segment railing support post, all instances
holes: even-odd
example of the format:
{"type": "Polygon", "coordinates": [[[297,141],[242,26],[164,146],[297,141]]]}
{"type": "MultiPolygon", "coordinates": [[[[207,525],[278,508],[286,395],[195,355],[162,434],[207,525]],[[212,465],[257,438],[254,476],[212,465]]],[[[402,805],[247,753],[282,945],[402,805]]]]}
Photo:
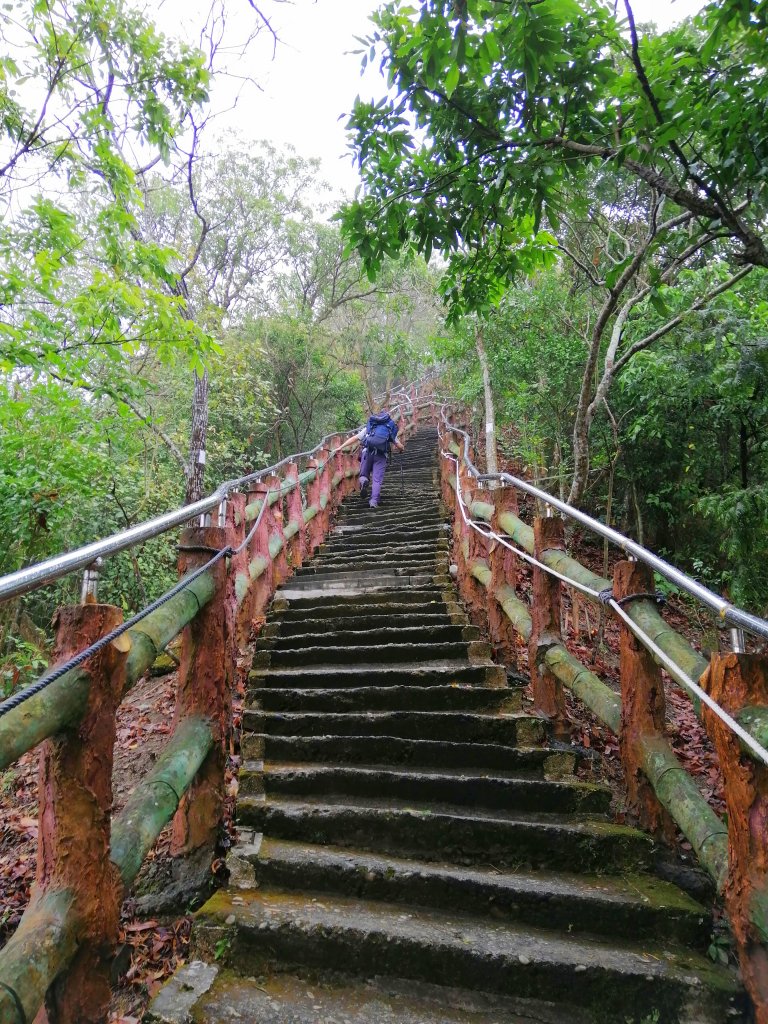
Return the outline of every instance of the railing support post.
{"type": "Polygon", "coordinates": [[[473,595],[471,589],[471,580],[468,567],[471,549],[469,536],[471,529],[464,519],[461,506],[461,500],[467,507],[471,500],[466,472],[460,463],[456,482],[457,488],[454,496],[455,506],[453,536],[453,560],[457,568],[457,585],[460,596],[472,613],[474,609],[473,595]]]}
{"type": "MultiPolygon", "coordinates": [[[[115,717],[123,692],[126,656],[130,643],[122,636],[88,661],[90,685],[85,714],[77,729],[46,740],[41,749],[39,780],[39,836],[34,907],[48,892],[68,890],[74,894],[73,912],[77,917],[80,946],[68,970],[57,978],[46,996],[47,1017],[39,1016],[52,1024],[95,1024],[104,1020],[109,1003],[111,958],[117,941],[122,890],[119,872],[109,859],[115,717]]],[[[55,661],[64,661],[118,626],[123,618],[121,609],[106,605],[89,604],[59,608],[54,619],[57,631],[55,661]]]]}
{"type": "MultiPolygon", "coordinates": [[[[258,526],[253,535],[248,547],[249,564],[253,566],[257,563],[263,564],[263,570],[253,582],[250,595],[246,602],[249,627],[264,614],[273,593],[273,564],[269,549],[269,510],[265,509],[258,526]]],[[[267,487],[263,482],[259,482],[247,494],[247,504],[261,504],[267,499],[267,487]]],[[[248,531],[253,527],[247,526],[248,531]]]]}
{"type": "MultiPolygon", "coordinates": [[[[554,676],[544,662],[545,655],[553,645],[562,643],[561,630],[561,582],[534,564],[533,568],[532,609],[532,631],[529,643],[529,666],[535,709],[550,718],[556,735],[563,736],[568,735],[568,723],[562,683],[554,676]]],[[[534,555],[540,562],[545,551],[555,549],[564,550],[564,532],[563,521],[558,517],[547,518],[535,517],[534,522],[534,555]]]]}
{"type": "MultiPolygon", "coordinates": [[[[235,616],[236,641],[239,645],[247,642],[250,630],[249,601],[251,582],[249,571],[249,555],[247,547],[231,558],[228,582],[229,600],[233,602],[236,609],[235,616]]],[[[243,542],[247,532],[245,513],[247,499],[245,493],[233,492],[228,496],[226,512],[226,524],[233,547],[239,547],[243,542]]]]}
{"type": "Polygon", "coordinates": [[[310,554],[313,554],[322,542],[327,532],[330,510],[328,506],[330,498],[330,470],[328,462],[330,453],[327,447],[319,450],[316,457],[308,461],[308,468],[316,470],[315,478],[308,483],[307,490],[307,497],[308,505],[316,507],[318,511],[314,518],[309,522],[309,542],[310,554]]]}
{"type": "MultiPolygon", "coordinates": [[[[226,558],[221,558],[210,570],[214,577],[215,591],[213,598],[183,630],[181,662],[179,670],[175,726],[189,717],[203,717],[211,723],[213,744],[193,784],[180,801],[172,826],[171,855],[180,856],[202,851],[205,856],[215,848],[224,802],[225,744],[230,723],[231,691],[235,671],[234,610],[228,591],[226,558]]],[[[231,532],[221,527],[197,527],[183,531],[179,546],[179,573],[183,575],[197,568],[230,543],[231,532]]]]}
{"type": "MultiPolygon", "coordinates": [[[[488,613],[490,632],[493,643],[500,651],[502,660],[514,669],[518,663],[518,648],[515,629],[499,603],[494,597],[505,586],[509,586],[516,591],[518,570],[518,557],[506,547],[497,541],[491,541],[489,548],[489,566],[491,570],[491,584],[488,605],[488,613]]],[[[503,535],[504,531],[499,522],[499,516],[510,511],[517,515],[518,508],[517,495],[515,489],[502,487],[491,492],[494,508],[491,524],[492,530],[499,535],[503,535]]]]}
{"type": "Polygon", "coordinates": [[[288,526],[296,525],[296,531],[288,541],[288,558],[290,566],[294,570],[302,565],[306,551],[306,534],[307,530],[303,517],[303,511],[301,491],[298,481],[298,466],[293,462],[288,465],[285,474],[286,483],[295,483],[294,488],[288,493],[286,500],[288,526]]]}
{"type": "Polygon", "coordinates": [[[339,436],[334,436],[329,443],[332,453],[330,467],[331,505],[333,510],[337,509],[347,494],[345,471],[344,452],[339,449],[343,439],[339,436]]]}
{"type": "MultiPolygon", "coordinates": [[[[768,845],[768,769],[745,752],[733,732],[711,711],[704,707],[704,721],[715,746],[725,782],[724,790],[728,815],[729,870],[724,893],[728,914],[736,941],[743,979],[754,1003],[756,1024],[768,1024],[768,845]]],[[[737,720],[745,709],[765,706],[768,702],[768,660],[764,655],[732,654],[712,654],[711,665],[702,678],[702,686],[721,707],[737,720]]]]}
{"type": "MultiPolygon", "coordinates": [[[[482,563],[489,564],[489,555],[490,545],[488,539],[471,526],[466,525],[466,547],[467,553],[466,578],[464,582],[465,599],[469,606],[474,623],[487,635],[490,631],[489,620],[489,600],[485,589],[471,573],[470,566],[474,563],[482,563]]],[[[471,508],[474,501],[486,498],[487,494],[467,475],[463,482],[468,517],[472,518],[471,508]]]]}
{"type": "MultiPolygon", "coordinates": [[[[282,541],[282,547],[273,558],[272,592],[288,577],[289,571],[287,551],[283,528],[283,499],[280,495],[274,504],[268,506],[264,515],[268,525],[267,529],[270,540],[277,538],[282,541]]],[[[263,484],[267,491],[279,495],[282,487],[282,480],[276,475],[272,475],[264,479],[263,484]]],[[[267,494],[264,499],[267,500],[267,494]]]]}
{"type": "MultiPolygon", "coordinates": [[[[643,826],[653,832],[673,833],[674,826],[656,797],[654,791],[643,770],[642,740],[650,736],[663,735],[665,723],[666,705],[661,671],[650,654],[625,624],[620,622],[620,670],[622,709],[619,743],[621,757],[626,775],[628,810],[637,817],[643,826]]],[[[637,594],[648,594],[654,590],[653,572],[640,562],[619,561],[615,567],[613,581],[613,594],[617,602],[637,594]]]]}

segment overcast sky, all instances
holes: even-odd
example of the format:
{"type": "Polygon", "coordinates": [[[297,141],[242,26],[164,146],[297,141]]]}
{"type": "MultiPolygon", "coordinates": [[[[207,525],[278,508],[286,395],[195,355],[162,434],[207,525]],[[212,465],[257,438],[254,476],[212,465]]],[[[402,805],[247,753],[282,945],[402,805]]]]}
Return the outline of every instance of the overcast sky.
{"type": "MultiPolygon", "coordinates": [[[[235,111],[219,117],[218,126],[236,128],[251,140],[266,139],[279,146],[290,144],[303,156],[321,158],[325,177],[338,193],[352,194],[358,179],[346,150],[343,114],[349,111],[356,95],[379,99],[384,91],[384,83],[373,68],[360,78],[360,56],[349,52],[360,47],[354,36],[365,36],[369,30],[368,16],[379,4],[370,0],[297,0],[293,3],[261,0],[261,7],[270,17],[280,39],[274,58],[272,42],[264,32],[251,47],[247,71],[260,85],[242,87],[235,111]]],[[[653,20],[662,29],[700,10],[704,0],[634,0],[633,8],[637,22],[653,20]]],[[[153,13],[165,31],[174,34],[193,25],[195,5],[206,0],[166,0],[153,13]]],[[[233,33],[242,25],[241,36],[253,22],[254,13],[246,0],[225,0],[233,33]]],[[[216,108],[229,107],[236,93],[232,79],[212,96],[216,108]]]]}

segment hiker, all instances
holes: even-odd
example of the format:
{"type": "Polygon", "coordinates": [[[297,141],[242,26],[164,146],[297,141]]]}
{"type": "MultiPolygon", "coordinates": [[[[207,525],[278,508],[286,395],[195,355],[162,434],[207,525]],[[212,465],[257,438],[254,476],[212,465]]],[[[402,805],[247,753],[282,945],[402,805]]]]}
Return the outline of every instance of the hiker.
{"type": "Polygon", "coordinates": [[[401,453],[405,448],[397,438],[398,425],[392,420],[387,410],[382,410],[378,413],[370,416],[365,427],[342,445],[342,449],[359,442],[362,446],[361,457],[360,480],[361,496],[365,499],[371,484],[370,508],[378,507],[381,488],[389,455],[390,444],[394,444],[401,453]]]}

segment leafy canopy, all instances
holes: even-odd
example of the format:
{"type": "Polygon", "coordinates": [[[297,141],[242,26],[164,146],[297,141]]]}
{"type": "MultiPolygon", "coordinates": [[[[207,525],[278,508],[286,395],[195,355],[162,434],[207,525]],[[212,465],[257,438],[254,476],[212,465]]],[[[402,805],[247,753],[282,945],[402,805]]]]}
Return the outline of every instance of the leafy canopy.
{"type": "Polygon", "coordinates": [[[640,39],[632,20],[621,20],[610,3],[588,0],[390,0],[373,16],[375,30],[366,41],[365,61],[379,58],[396,96],[373,102],[356,101],[349,124],[352,146],[364,180],[364,194],[343,212],[343,226],[350,244],[358,248],[369,272],[375,274],[385,257],[411,245],[428,256],[434,248],[449,254],[447,294],[454,317],[471,309],[482,311],[497,300],[506,282],[548,255],[553,241],[542,225],[557,231],[570,183],[606,161],[655,189],[705,225],[720,225],[739,261],[768,267],[764,227],[768,173],[768,138],[763,131],[768,82],[763,72],[765,3],[749,0],[710,6],[697,19],[658,36],[640,39]]]}
{"type": "Polygon", "coordinates": [[[131,375],[123,372],[125,356],[153,346],[161,357],[170,359],[179,351],[198,364],[210,340],[186,320],[168,247],[143,241],[137,227],[142,200],[139,182],[148,165],[170,160],[189,112],[207,100],[207,73],[202,52],[167,41],[144,16],[120,0],[52,0],[46,3],[14,0],[0,10],[0,32],[7,48],[0,56],[0,200],[4,216],[0,232],[0,372],[49,373],[72,384],[131,390],[131,375]],[[97,385],[90,367],[93,359],[114,364],[97,385]]]}

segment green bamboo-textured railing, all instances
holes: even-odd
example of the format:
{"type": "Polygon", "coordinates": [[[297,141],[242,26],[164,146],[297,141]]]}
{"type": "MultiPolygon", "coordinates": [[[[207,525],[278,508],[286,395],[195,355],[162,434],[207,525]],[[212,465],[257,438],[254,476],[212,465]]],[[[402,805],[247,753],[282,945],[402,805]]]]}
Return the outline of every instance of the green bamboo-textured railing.
{"type": "MultiPolygon", "coordinates": [[[[46,852],[39,858],[37,882],[30,903],[15,933],[0,953],[0,1024],[31,1024],[46,995],[55,1000],[59,1024],[76,1024],[103,1019],[103,990],[89,976],[104,974],[103,951],[88,948],[95,932],[93,900],[111,908],[115,928],[121,894],[132,884],[161,830],[174,819],[174,841],[183,853],[214,837],[223,806],[223,752],[237,638],[244,637],[286,575],[321,541],[329,529],[331,513],[353,485],[359,469],[355,455],[332,442],[302,474],[289,464],[283,479],[270,478],[253,500],[232,494],[226,526],[187,529],[181,537],[180,579],[203,569],[186,587],[122,635],[101,657],[84,663],[0,718],[0,768],[4,768],[42,742],[41,799],[41,842],[46,852]],[[76,809],[69,816],[62,795],[62,765],[76,764],[73,788],[111,772],[114,720],[102,705],[116,707],[166,647],[182,631],[183,641],[175,729],[149,775],[138,784],[122,812],[110,824],[111,785],[102,796],[102,839],[107,839],[109,885],[100,893],[88,892],[87,865],[67,880],[66,866],[60,871],[55,853],[65,847],[65,837],[77,831],[76,809]],[[184,812],[184,796],[198,792],[213,809],[203,826],[184,812]],[[211,551],[224,547],[241,552],[231,559],[229,573],[222,561],[205,570],[211,551]],[[242,542],[247,532],[253,534],[245,549],[242,542]],[[94,775],[93,757],[102,769],[94,775]]],[[[113,621],[118,610],[93,605],[63,617],[70,626],[77,620],[79,641],[86,635],[89,621],[113,621]]],[[[420,406],[414,401],[401,417],[401,438],[417,426],[420,406]]],[[[72,654],[66,638],[59,637],[60,662],[72,654]]]]}
{"type": "Polygon", "coordinates": [[[643,636],[694,681],[764,747],[768,732],[768,660],[764,656],[714,654],[709,662],[665,621],[656,604],[642,596],[652,589],[652,576],[645,567],[633,562],[618,562],[613,582],[592,572],[564,551],[562,521],[537,518],[532,528],[516,515],[517,500],[502,489],[482,492],[464,462],[464,450],[454,440],[448,424],[441,433],[443,499],[454,512],[454,553],[460,590],[467,606],[503,647],[507,639],[489,610],[497,609],[527,647],[535,706],[555,721],[566,718],[560,687],[565,687],[619,738],[619,748],[626,773],[631,809],[650,830],[666,829],[665,820],[676,824],[724,898],[736,940],[743,976],[761,1023],[768,1021],[768,842],[766,835],[768,770],[722,720],[695,698],[692,704],[713,740],[723,774],[728,815],[725,821],[716,814],[674,752],[664,733],[664,701],[660,670],[621,618],[621,693],[616,692],[576,658],[561,635],[560,591],[564,583],[553,583],[547,569],[590,590],[572,592],[597,604],[606,592],[617,592],[630,581],[623,611],[643,636]],[[517,592],[518,569],[510,569],[509,552],[488,534],[492,532],[540,563],[532,565],[532,605],[517,592]]]}

